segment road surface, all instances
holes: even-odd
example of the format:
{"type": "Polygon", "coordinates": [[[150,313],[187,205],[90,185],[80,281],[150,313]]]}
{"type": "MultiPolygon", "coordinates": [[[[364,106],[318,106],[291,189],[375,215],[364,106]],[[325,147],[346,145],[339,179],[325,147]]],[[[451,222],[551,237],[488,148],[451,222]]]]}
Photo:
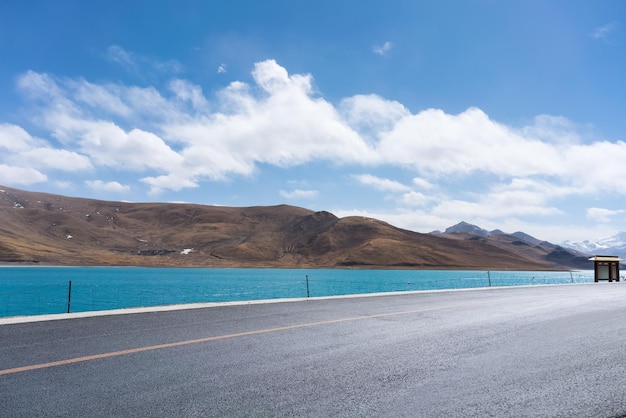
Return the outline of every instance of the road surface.
{"type": "Polygon", "coordinates": [[[331,417],[617,417],[626,415],[626,285],[619,283],[589,284],[410,293],[398,295],[307,300],[264,304],[252,304],[0,325],[0,415],[4,417],[331,417]]]}

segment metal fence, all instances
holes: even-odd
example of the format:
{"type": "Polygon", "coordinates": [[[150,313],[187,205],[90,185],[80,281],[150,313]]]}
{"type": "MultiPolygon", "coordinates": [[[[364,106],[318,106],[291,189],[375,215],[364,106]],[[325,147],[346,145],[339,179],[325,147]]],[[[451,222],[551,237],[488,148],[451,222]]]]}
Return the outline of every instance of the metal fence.
{"type": "Polygon", "coordinates": [[[22,287],[13,291],[0,292],[0,317],[93,311],[137,307],[209,302],[239,301],[284,298],[296,298],[389,292],[448,289],[459,289],[489,287],[584,283],[593,283],[593,271],[559,272],[457,271],[436,272],[430,276],[411,278],[410,274],[396,274],[392,271],[372,276],[356,272],[346,277],[334,275],[327,270],[322,273],[311,270],[304,271],[297,277],[288,277],[273,281],[256,281],[253,277],[246,281],[236,281],[210,285],[199,283],[153,284],[148,287],[104,283],[82,282],[79,277],[59,284],[22,287]]]}

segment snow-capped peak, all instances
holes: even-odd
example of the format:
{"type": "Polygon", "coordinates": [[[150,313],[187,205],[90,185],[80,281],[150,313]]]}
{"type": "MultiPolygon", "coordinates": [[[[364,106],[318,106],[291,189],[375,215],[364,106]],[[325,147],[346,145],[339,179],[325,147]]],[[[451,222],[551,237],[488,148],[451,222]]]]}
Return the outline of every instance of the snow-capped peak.
{"type": "Polygon", "coordinates": [[[561,244],[565,247],[571,248],[590,255],[615,255],[623,257],[626,253],[626,232],[621,231],[616,234],[609,237],[596,240],[572,241],[566,241],[561,244]]]}

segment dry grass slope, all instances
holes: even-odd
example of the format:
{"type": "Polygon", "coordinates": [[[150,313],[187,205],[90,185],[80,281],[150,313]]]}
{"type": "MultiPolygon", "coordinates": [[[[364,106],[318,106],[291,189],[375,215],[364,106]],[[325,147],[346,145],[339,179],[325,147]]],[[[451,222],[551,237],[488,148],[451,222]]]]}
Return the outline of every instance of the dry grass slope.
{"type": "Polygon", "coordinates": [[[360,217],[339,218],[328,212],[315,212],[302,208],[284,205],[265,207],[221,207],[187,204],[111,202],[31,192],[0,186],[0,262],[7,264],[90,265],[220,267],[260,267],[297,268],[301,267],[471,269],[560,269],[573,267],[562,260],[550,260],[544,251],[523,249],[504,240],[499,241],[428,235],[400,229],[378,220],[360,217]]]}

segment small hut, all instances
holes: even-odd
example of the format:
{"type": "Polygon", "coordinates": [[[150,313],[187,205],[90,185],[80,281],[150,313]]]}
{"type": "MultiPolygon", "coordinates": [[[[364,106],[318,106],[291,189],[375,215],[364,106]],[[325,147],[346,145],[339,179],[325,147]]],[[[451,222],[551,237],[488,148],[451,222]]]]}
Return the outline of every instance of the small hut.
{"type": "Polygon", "coordinates": [[[615,281],[619,282],[620,280],[619,271],[620,261],[623,261],[617,256],[608,256],[596,255],[588,259],[594,262],[594,281],[597,282],[601,280],[607,280],[610,282],[615,281]]]}

